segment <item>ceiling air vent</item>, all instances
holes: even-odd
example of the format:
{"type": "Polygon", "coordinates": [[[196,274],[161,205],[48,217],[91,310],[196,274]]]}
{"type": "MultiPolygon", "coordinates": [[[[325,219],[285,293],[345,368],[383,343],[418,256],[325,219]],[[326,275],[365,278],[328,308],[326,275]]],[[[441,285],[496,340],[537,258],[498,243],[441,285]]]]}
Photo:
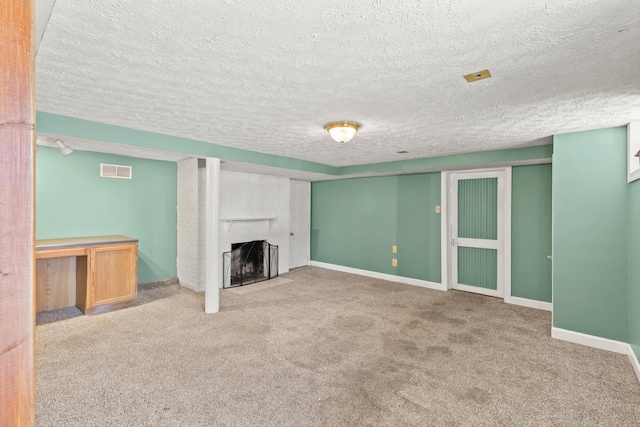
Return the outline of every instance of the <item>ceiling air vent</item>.
{"type": "Polygon", "coordinates": [[[465,75],[464,77],[469,83],[488,78],[492,77],[488,69],[484,69],[486,70],[478,71],[478,72],[465,75]]]}
{"type": "Polygon", "coordinates": [[[100,176],[102,177],[111,178],[132,179],[132,167],[130,166],[107,164],[100,163],[100,176]]]}

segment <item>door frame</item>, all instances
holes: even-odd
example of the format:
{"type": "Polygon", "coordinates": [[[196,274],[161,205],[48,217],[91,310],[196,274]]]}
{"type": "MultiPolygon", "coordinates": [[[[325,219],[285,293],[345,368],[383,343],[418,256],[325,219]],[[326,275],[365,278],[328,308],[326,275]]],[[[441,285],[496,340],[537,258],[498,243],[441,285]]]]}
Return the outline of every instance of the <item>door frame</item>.
{"type": "Polygon", "coordinates": [[[500,244],[500,251],[501,257],[498,263],[500,267],[498,273],[498,289],[502,289],[502,295],[498,298],[503,298],[506,303],[511,302],[511,216],[512,182],[512,166],[461,170],[442,171],[441,178],[441,279],[447,290],[452,289],[452,280],[453,276],[451,263],[452,259],[452,213],[458,203],[454,203],[452,195],[453,191],[452,178],[453,174],[478,174],[478,179],[488,172],[497,172],[503,174],[498,179],[499,198],[498,205],[498,233],[502,238],[500,244]]]}
{"type": "Polygon", "coordinates": [[[289,268],[293,268],[302,267],[310,265],[310,250],[311,244],[310,239],[311,193],[311,182],[290,179],[290,203],[289,212],[290,216],[289,221],[289,268]],[[294,209],[292,197],[296,186],[303,188],[306,192],[306,196],[304,200],[296,200],[300,203],[304,202],[306,229],[304,235],[304,244],[302,249],[304,249],[306,261],[301,265],[293,265],[292,255],[294,252],[292,243],[293,229],[292,231],[293,217],[292,213],[294,209]]]}

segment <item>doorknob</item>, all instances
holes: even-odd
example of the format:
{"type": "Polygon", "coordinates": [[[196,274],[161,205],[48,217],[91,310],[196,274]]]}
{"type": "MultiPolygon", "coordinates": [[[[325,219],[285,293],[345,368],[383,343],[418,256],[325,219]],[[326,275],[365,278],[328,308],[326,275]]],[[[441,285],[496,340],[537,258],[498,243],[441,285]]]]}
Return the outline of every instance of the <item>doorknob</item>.
{"type": "Polygon", "coordinates": [[[290,232],[290,236],[293,236],[295,234],[292,232],[290,232]]]}

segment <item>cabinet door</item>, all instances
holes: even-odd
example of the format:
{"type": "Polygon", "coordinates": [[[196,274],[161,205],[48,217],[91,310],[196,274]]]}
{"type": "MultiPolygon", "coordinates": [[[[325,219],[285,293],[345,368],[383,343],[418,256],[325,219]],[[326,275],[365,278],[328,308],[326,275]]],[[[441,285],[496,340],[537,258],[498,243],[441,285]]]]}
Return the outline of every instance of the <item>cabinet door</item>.
{"type": "Polygon", "coordinates": [[[90,308],[107,304],[115,304],[135,300],[137,293],[137,243],[92,247],[90,250],[91,275],[90,296],[90,308]]]}
{"type": "Polygon", "coordinates": [[[36,259],[36,312],[51,311],[71,307],[76,305],[76,257],[62,257],[58,258],[36,259]]]}

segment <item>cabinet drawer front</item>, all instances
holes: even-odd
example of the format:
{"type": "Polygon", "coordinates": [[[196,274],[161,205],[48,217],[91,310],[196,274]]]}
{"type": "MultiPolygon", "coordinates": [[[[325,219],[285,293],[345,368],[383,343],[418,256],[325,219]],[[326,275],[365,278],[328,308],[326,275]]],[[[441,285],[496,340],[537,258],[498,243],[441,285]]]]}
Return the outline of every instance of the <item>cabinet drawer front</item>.
{"type": "Polygon", "coordinates": [[[87,254],[87,250],[86,247],[71,247],[69,248],[41,249],[36,250],[36,259],[45,259],[54,258],[69,257],[82,256],[87,254]]]}

